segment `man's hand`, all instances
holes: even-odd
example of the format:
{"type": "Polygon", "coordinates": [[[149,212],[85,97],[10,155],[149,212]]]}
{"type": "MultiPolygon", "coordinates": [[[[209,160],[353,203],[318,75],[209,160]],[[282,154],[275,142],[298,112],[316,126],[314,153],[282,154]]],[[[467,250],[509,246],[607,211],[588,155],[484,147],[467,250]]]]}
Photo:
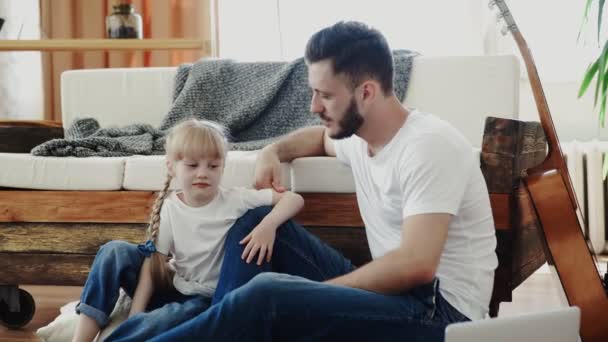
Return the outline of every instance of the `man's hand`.
{"type": "Polygon", "coordinates": [[[242,257],[248,264],[252,261],[257,254],[258,256],[257,264],[261,265],[265,258],[267,262],[270,262],[272,256],[277,227],[266,223],[263,220],[259,225],[250,232],[245,238],[240,241],[240,245],[246,244],[242,257]]]}
{"type": "Polygon", "coordinates": [[[280,161],[273,145],[269,145],[261,150],[258,155],[256,162],[254,178],[255,180],[255,186],[257,189],[270,188],[274,188],[275,191],[279,192],[283,192],[287,189],[281,184],[281,176],[280,161]]]}

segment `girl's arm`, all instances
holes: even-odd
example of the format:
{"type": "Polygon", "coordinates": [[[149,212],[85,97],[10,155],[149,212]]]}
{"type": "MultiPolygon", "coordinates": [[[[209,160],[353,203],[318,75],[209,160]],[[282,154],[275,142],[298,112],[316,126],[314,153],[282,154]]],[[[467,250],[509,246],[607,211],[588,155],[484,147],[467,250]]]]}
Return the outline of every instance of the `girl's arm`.
{"type": "Polygon", "coordinates": [[[272,255],[277,228],[300,211],[304,205],[304,200],[302,196],[296,193],[289,191],[279,193],[272,189],[273,196],[272,203],[274,206],[272,210],[244,239],[240,241],[240,244],[246,244],[242,255],[242,259],[249,263],[257,256],[257,264],[261,265],[264,260],[270,262],[272,255]]]}
{"type": "Polygon", "coordinates": [[[130,317],[140,312],[144,312],[146,308],[154,290],[151,274],[151,257],[146,257],[140,270],[139,279],[133,298],[130,311],[128,316],[130,317]]]}
{"type": "Polygon", "coordinates": [[[260,224],[264,223],[270,225],[275,226],[275,229],[283,223],[297,214],[304,206],[304,200],[302,196],[296,193],[290,191],[278,192],[272,189],[272,202],[273,208],[271,212],[264,218],[260,224]]]}

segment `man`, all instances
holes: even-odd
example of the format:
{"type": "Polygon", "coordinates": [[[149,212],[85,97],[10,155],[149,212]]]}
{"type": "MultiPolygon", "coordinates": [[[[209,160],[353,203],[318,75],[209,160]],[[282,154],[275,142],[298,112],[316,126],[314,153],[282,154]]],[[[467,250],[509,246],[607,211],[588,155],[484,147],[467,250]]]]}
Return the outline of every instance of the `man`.
{"type": "Polygon", "coordinates": [[[299,157],[324,155],[333,156],[351,167],[355,179],[357,198],[366,230],[373,261],[357,269],[339,254],[311,236],[293,222],[279,230],[272,265],[263,270],[293,274],[264,273],[253,277],[257,271],[233,260],[236,253],[226,241],[225,268],[232,267],[232,275],[224,269],[220,283],[229,285],[231,292],[220,290],[215,305],[197,317],[160,336],[156,340],[271,340],[285,341],[306,340],[443,341],[445,326],[453,322],[484,318],[488,310],[497,259],[495,253],[496,240],[487,188],[468,141],[450,125],[434,116],[405,108],[393,92],[393,67],[391,51],[385,39],[378,31],[356,22],[341,22],[318,32],[308,42],[305,55],[309,71],[309,82],[313,92],[310,110],[320,116],[324,126],[300,129],[263,149],[259,155],[256,168],[256,186],[281,190],[279,164],[299,157]]]}

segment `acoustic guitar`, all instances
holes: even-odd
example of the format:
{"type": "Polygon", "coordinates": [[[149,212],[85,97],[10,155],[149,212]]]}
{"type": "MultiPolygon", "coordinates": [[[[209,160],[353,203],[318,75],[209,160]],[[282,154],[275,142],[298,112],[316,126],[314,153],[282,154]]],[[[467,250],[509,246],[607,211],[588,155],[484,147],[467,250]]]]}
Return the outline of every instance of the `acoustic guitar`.
{"type": "Polygon", "coordinates": [[[549,255],[547,260],[552,260],[570,305],[577,306],[581,309],[581,325],[580,334],[583,342],[608,342],[608,301],[605,283],[598,271],[595,256],[583,233],[577,212],[578,204],[543,90],[531,53],[504,0],[495,0],[490,2],[490,7],[497,6],[506,24],[506,30],[510,31],[524,60],[542,126],[548,145],[548,155],[542,163],[527,170],[522,177],[524,185],[529,193],[540,224],[549,255]]]}

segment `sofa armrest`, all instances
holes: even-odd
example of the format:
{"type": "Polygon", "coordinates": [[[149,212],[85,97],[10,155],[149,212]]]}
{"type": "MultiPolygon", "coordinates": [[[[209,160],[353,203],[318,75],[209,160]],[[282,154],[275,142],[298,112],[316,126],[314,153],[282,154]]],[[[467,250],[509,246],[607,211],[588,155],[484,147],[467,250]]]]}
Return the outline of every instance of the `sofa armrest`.
{"type": "Polygon", "coordinates": [[[58,121],[42,120],[0,120],[0,152],[9,153],[29,153],[32,148],[42,143],[52,139],[64,137],[64,133],[62,123],[58,121]]]}

